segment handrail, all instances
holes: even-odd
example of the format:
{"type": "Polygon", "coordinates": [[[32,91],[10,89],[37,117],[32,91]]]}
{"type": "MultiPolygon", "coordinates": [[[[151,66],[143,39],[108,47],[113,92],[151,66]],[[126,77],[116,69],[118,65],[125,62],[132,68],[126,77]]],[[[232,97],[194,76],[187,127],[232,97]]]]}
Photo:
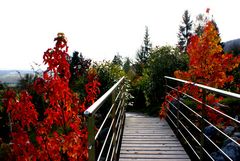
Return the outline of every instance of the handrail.
{"type": "MultiPolygon", "coordinates": [[[[110,160],[112,160],[116,161],[118,156],[119,148],[119,143],[121,140],[121,138],[123,130],[123,126],[125,118],[125,100],[126,96],[125,89],[124,77],[123,77],[116,83],[102,96],[92,105],[86,110],[85,109],[84,114],[87,118],[88,140],[88,145],[89,161],[102,160],[102,156],[103,158],[104,156],[106,161],[108,158],[111,151],[111,156],[110,160]],[[112,99],[112,102],[109,109],[102,122],[97,132],[95,130],[95,115],[108,99],[112,99]],[[100,134],[103,130],[104,126],[108,128],[108,130],[104,140],[100,140],[103,141],[103,145],[97,149],[96,148],[97,141],[100,134]],[[111,119],[111,123],[109,127],[106,124],[108,119],[111,119]],[[105,157],[103,154],[107,149],[107,153],[105,157]],[[121,121],[118,120],[120,119],[121,121]]],[[[106,105],[105,104],[104,109],[106,105]]]]}
{"type": "Polygon", "coordinates": [[[228,96],[240,99],[240,94],[230,92],[219,89],[218,89],[211,87],[196,83],[188,81],[175,78],[167,76],[165,76],[166,79],[170,79],[173,80],[187,84],[191,84],[200,88],[205,89],[212,92],[220,94],[227,96],[228,96]]]}
{"type": "Polygon", "coordinates": [[[239,143],[221,130],[221,129],[209,121],[206,114],[206,110],[209,110],[214,113],[221,117],[231,121],[232,124],[240,128],[240,121],[218,110],[217,110],[206,102],[206,93],[215,93],[219,95],[233,98],[240,99],[240,94],[230,92],[210,87],[200,84],[171,77],[165,76],[166,83],[165,88],[166,89],[165,93],[179,103],[175,104],[168,99],[166,100],[171,107],[168,109],[167,118],[174,127],[179,137],[182,137],[185,141],[185,142],[193,152],[192,154],[195,155],[195,159],[202,160],[214,160],[211,154],[213,149],[209,149],[209,147],[205,144],[210,144],[214,148],[227,160],[232,160],[232,158],[211,138],[204,133],[204,129],[208,126],[210,126],[214,128],[218,134],[227,139],[232,143],[233,143],[240,148],[240,143],[239,143]],[[185,84],[189,84],[193,86],[197,87],[202,90],[202,96],[201,100],[195,98],[188,93],[182,92],[178,88],[170,86],[168,83],[169,80],[174,81],[179,87],[180,83],[185,84]],[[197,110],[190,107],[184,103],[185,98],[189,99],[193,102],[202,106],[202,110],[197,114],[197,110]],[[176,96],[172,95],[171,92],[167,92],[170,90],[178,93],[176,96]],[[199,121],[196,124],[196,119],[199,121]],[[190,119],[194,118],[195,120],[190,119]]]}
{"type": "Polygon", "coordinates": [[[123,80],[125,78],[123,77],[114,85],[102,96],[92,105],[85,111],[84,110],[84,115],[89,116],[87,115],[95,114],[96,112],[102,105],[106,100],[118,86],[123,80]]]}

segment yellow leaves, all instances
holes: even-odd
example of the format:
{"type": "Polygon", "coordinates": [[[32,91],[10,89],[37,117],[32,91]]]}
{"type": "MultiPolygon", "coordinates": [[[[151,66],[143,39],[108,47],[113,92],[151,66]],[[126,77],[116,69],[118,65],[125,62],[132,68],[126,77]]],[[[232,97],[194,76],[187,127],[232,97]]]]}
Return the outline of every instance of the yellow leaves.
{"type": "Polygon", "coordinates": [[[174,74],[177,78],[179,78],[196,82],[218,88],[221,88],[225,85],[223,84],[234,81],[232,77],[227,76],[226,72],[231,71],[239,65],[240,61],[240,57],[234,57],[230,54],[223,54],[223,50],[220,44],[221,40],[214,24],[210,20],[206,25],[203,32],[201,36],[194,35],[190,40],[187,50],[189,57],[189,70],[186,72],[179,71],[175,71],[174,74]]]}
{"type": "Polygon", "coordinates": [[[233,68],[237,68],[239,65],[239,63],[237,63],[233,65],[233,68]]]}
{"type": "Polygon", "coordinates": [[[205,49],[206,50],[208,51],[208,54],[220,53],[223,50],[220,44],[221,39],[220,38],[216,29],[214,25],[210,20],[205,27],[204,30],[204,31],[201,37],[200,38],[200,42],[205,49]]]}

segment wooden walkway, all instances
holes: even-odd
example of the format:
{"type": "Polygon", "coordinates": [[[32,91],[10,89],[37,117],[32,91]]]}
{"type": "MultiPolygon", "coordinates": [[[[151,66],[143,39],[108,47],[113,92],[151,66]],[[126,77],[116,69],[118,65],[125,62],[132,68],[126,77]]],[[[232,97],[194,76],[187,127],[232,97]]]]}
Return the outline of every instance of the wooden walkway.
{"type": "Polygon", "coordinates": [[[125,122],[122,142],[119,161],[190,161],[189,156],[188,156],[178,140],[171,129],[168,124],[165,120],[161,120],[157,117],[152,117],[146,116],[142,114],[132,113],[126,113],[126,118],[125,122]]]}

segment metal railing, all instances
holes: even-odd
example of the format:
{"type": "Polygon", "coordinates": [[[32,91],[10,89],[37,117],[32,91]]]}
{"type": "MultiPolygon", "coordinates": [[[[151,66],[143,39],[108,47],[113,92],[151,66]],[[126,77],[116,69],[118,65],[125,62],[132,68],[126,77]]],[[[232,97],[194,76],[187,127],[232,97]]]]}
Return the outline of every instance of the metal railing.
{"type": "MultiPolygon", "coordinates": [[[[235,132],[239,132],[240,128],[240,121],[229,114],[227,114],[221,110],[216,109],[216,105],[207,102],[206,98],[208,94],[212,94],[219,97],[220,96],[229,98],[233,98],[240,101],[240,95],[235,93],[230,92],[218,89],[195,83],[171,77],[165,76],[166,86],[165,84],[166,91],[166,95],[172,99],[167,100],[170,106],[167,113],[167,119],[174,127],[177,134],[183,141],[187,146],[194,158],[200,160],[214,160],[213,154],[219,155],[226,160],[234,160],[227,152],[223,150],[224,144],[231,143],[240,149],[240,145],[238,141],[233,137],[229,134],[225,133],[223,127],[215,125],[211,119],[209,119],[207,112],[215,113],[216,119],[221,119],[228,122],[224,122],[221,124],[228,123],[228,126],[231,126],[235,128],[235,132]],[[201,93],[201,99],[194,98],[189,92],[184,92],[177,87],[185,85],[187,85],[197,88],[201,93]],[[211,128],[212,131],[214,131],[213,136],[207,134],[206,128],[211,128]],[[194,106],[193,105],[200,105],[202,109],[199,109],[194,106]],[[172,90],[176,92],[176,94],[172,94],[172,90]],[[188,104],[192,105],[192,107],[190,107],[188,104]],[[225,140],[225,143],[222,142],[225,140]]],[[[225,108],[227,107],[220,104],[217,105],[225,108]]],[[[240,105],[237,106],[240,108],[240,105]]]]}
{"type": "MultiPolygon", "coordinates": [[[[101,97],[83,113],[87,117],[88,139],[88,145],[89,161],[110,160],[117,160],[121,138],[123,130],[123,126],[125,118],[125,90],[124,77],[123,77],[114,85],[101,97]],[[100,126],[96,132],[96,126],[95,124],[97,112],[101,110],[101,106],[103,108],[108,108],[107,112],[105,112],[106,116],[102,116],[103,120],[100,126]],[[110,107],[106,107],[109,100],[110,99],[111,103],[110,107]],[[99,142],[103,142],[101,147],[99,146],[99,142]],[[98,138],[104,134],[104,138],[98,138]]],[[[104,112],[100,113],[101,116],[104,112]]]]}

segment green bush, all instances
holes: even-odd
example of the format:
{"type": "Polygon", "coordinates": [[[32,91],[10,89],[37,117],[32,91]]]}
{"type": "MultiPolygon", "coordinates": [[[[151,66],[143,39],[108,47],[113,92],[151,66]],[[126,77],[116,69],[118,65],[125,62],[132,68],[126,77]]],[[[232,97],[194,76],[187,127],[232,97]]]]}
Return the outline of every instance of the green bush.
{"type": "Polygon", "coordinates": [[[100,88],[101,94],[103,94],[109,90],[121,77],[125,75],[125,73],[121,67],[120,65],[115,64],[108,61],[103,61],[105,62],[96,63],[92,66],[96,69],[99,79],[99,81],[101,84],[100,88]]]}
{"type": "Polygon", "coordinates": [[[185,53],[180,53],[179,49],[169,46],[164,46],[162,47],[153,49],[150,55],[149,59],[147,63],[147,69],[144,70],[145,74],[143,75],[148,75],[148,80],[145,80],[145,85],[144,89],[147,99],[151,105],[158,104],[163,100],[165,94],[164,93],[164,85],[165,83],[164,76],[174,76],[174,71],[179,70],[186,70],[187,68],[188,61],[188,57],[185,53]]]}

